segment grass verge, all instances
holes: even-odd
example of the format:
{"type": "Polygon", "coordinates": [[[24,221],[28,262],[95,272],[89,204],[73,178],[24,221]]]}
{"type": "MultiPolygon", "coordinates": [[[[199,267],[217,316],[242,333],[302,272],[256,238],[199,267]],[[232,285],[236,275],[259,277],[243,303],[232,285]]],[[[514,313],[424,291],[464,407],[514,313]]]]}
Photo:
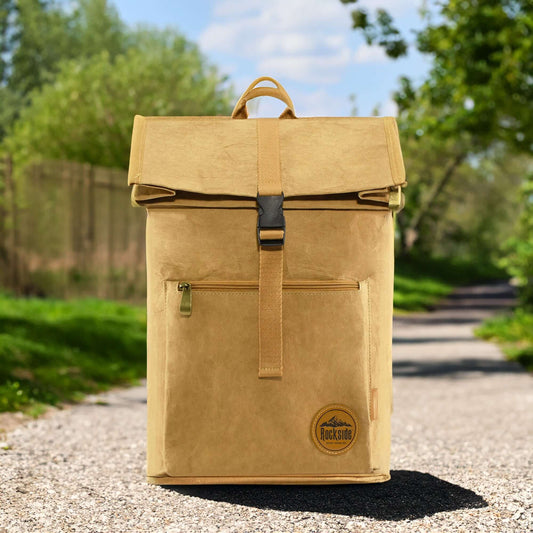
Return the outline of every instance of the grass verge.
{"type": "Polygon", "coordinates": [[[509,360],[517,361],[529,371],[533,372],[533,311],[528,311],[521,308],[517,308],[510,314],[498,316],[487,320],[480,327],[475,330],[475,334],[481,338],[499,343],[504,353],[509,360]]]}
{"type": "Polygon", "coordinates": [[[42,412],[46,404],[51,405],[80,400],[84,394],[102,391],[113,385],[134,383],[146,375],[146,315],[144,309],[114,302],[89,299],[66,301],[30,298],[14,298],[0,294],[0,411],[22,411],[35,416],[42,412]]]}
{"type": "Polygon", "coordinates": [[[459,259],[421,256],[415,256],[397,259],[395,269],[394,306],[395,310],[400,312],[409,311],[422,311],[432,307],[453,290],[457,286],[497,279],[506,278],[505,272],[489,264],[473,264],[472,262],[459,259]]]}

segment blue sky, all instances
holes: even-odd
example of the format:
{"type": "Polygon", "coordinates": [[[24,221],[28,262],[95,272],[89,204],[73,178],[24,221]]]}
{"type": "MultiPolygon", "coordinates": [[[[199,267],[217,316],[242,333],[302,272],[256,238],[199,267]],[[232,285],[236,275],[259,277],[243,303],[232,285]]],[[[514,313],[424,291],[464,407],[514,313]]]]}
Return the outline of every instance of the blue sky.
{"type": "MultiPolygon", "coordinates": [[[[274,76],[283,84],[293,99],[298,116],[347,116],[352,109],[351,94],[356,95],[357,114],[361,116],[369,115],[377,104],[382,114],[393,115],[397,112],[390,96],[400,75],[406,75],[417,81],[428,69],[427,59],[413,50],[404,58],[394,61],[387,59],[379,48],[367,46],[362,38],[350,29],[350,6],[345,6],[338,0],[207,0],[185,1],[155,0],[147,1],[113,0],[121,16],[130,26],[139,23],[156,25],[160,27],[173,26],[198,44],[207,57],[229,76],[237,93],[241,93],[254,78],[264,75],[274,76]]],[[[389,11],[408,40],[413,41],[411,30],[421,25],[418,9],[420,2],[416,0],[360,0],[357,5],[372,10],[381,6],[389,11]]],[[[270,98],[261,98],[252,116],[272,116],[282,110],[285,105],[270,98]]]]}

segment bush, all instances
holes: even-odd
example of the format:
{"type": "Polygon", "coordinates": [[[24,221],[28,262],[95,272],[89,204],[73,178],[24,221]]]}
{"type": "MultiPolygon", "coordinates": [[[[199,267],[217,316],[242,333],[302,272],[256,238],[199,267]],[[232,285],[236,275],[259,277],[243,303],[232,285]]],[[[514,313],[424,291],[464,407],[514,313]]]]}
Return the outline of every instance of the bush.
{"type": "Polygon", "coordinates": [[[510,274],[515,277],[519,285],[520,291],[519,291],[521,302],[525,307],[533,308],[533,174],[530,174],[526,179],[522,187],[523,210],[520,218],[516,236],[507,242],[505,248],[507,255],[502,261],[502,265],[507,269],[510,274]]]}
{"type": "Polygon", "coordinates": [[[530,371],[533,371],[533,312],[529,312],[524,309],[517,308],[512,314],[496,317],[488,320],[481,326],[475,330],[476,335],[487,340],[495,341],[501,344],[502,348],[508,359],[517,361],[530,371]]]}

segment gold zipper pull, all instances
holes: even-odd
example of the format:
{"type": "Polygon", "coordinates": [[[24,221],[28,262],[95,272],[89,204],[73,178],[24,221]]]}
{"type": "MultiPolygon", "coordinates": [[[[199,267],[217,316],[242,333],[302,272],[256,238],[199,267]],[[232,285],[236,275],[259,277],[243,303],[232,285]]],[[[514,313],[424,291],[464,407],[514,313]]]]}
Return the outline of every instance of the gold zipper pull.
{"type": "Polygon", "coordinates": [[[183,293],[182,294],[180,306],[180,314],[184,316],[190,316],[192,312],[192,290],[191,283],[187,282],[178,282],[178,291],[183,293]]]}

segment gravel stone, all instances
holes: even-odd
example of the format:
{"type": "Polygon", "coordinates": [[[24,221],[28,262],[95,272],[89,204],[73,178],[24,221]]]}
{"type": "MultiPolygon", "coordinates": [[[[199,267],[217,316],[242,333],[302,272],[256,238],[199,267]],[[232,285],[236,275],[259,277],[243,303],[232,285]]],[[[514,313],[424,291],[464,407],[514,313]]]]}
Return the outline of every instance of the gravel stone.
{"type": "Polygon", "coordinates": [[[3,435],[0,450],[0,532],[71,532],[96,533],[145,531],[173,533],[302,532],[325,533],[342,532],[532,532],[533,476],[532,464],[533,394],[531,377],[516,364],[505,362],[497,346],[474,338],[472,330],[480,320],[512,303],[513,292],[505,283],[459,289],[435,311],[394,317],[394,410],[392,424],[392,480],[384,484],[332,486],[197,486],[162,488],[145,483],[145,386],[115,390],[25,424],[3,435]]]}

